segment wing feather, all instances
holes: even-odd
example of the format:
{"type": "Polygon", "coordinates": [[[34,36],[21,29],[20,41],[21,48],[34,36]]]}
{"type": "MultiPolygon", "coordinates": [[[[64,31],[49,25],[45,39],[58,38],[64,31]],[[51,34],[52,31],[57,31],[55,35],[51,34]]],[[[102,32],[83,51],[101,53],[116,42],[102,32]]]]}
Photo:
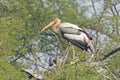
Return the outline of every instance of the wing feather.
{"type": "Polygon", "coordinates": [[[86,50],[86,52],[88,48],[88,44],[85,42],[84,41],[83,35],[80,35],[84,33],[79,30],[80,29],[75,29],[71,27],[65,27],[63,28],[64,27],[60,28],[60,31],[63,37],[74,45],[75,45],[83,50],[86,50]]]}
{"type": "Polygon", "coordinates": [[[92,39],[92,37],[82,29],[80,28],[76,25],[69,23],[63,23],[61,24],[59,29],[63,37],[70,42],[83,50],[86,50],[86,52],[89,47],[91,43],[90,39],[91,41],[92,39]]]}

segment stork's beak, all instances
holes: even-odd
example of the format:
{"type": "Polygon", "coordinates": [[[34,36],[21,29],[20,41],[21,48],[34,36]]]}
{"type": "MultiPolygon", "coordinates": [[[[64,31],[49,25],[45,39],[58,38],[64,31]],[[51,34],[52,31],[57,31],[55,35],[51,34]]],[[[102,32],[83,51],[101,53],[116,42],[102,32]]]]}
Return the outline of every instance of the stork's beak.
{"type": "Polygon", "coordinates": [[[41,32],[42,32],[53,25],[54,23],[54,21],[51,22],[40,31],[41,32]]]}

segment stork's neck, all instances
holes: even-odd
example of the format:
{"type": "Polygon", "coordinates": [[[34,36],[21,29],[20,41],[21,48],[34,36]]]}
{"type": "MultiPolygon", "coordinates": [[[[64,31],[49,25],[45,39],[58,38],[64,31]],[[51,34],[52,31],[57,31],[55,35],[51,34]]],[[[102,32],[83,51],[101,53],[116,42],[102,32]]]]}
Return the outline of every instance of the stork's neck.
{"type": "Polygon", "coordinates": [[[54,32],[57,33],[59,32],[60,25],[59,27],[60,23],[60,20],[59,20],[52,26],[54,27],[52,27],[54,32]]]}

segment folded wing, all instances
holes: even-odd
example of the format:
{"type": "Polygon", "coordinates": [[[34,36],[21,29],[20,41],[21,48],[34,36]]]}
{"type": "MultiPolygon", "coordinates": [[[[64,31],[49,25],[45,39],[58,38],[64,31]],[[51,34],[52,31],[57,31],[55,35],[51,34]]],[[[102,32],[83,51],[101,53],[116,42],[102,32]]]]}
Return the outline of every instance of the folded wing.
{"type": "Polygon", "coordinates": [[[90,45],[91,45],[91,40],[93,39],[89,36],[89,34],[86,34],[86,32],[84,31],[81,28],[79,29],[79,28],[74,28],[74,27],[62,27],[60,28],[60,31],[62,35],[67,40],[73,44],[82,49],[82,50],[86,50],[87,51],[88,48],[90,48],[90,45]],[[89,36],[89,37],[88,36],[89,36]],[[90,37],[90,38],[89,38],[90,37]]]}

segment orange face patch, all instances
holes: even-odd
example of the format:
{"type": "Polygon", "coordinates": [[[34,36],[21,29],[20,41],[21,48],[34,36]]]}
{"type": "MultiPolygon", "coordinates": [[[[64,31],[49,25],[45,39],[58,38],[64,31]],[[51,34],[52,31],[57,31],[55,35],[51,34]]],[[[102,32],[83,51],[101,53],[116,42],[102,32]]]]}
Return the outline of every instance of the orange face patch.
{"type": "Polygon", "coordinates": [[[55,18],[53,20],[55,24],[59,19],[60,18],[55,18]]]}

